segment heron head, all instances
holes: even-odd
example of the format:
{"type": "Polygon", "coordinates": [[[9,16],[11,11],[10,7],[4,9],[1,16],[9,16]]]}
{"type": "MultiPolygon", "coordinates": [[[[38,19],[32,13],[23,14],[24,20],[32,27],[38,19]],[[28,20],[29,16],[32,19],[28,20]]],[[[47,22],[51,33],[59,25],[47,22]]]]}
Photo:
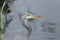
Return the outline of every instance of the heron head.
{"type": "Polygon", "coordinates": [[[27,14],[24,16],[26,19],[30,19],[41,18],[43,16],[35,16],[31,14],[27,14]]]}

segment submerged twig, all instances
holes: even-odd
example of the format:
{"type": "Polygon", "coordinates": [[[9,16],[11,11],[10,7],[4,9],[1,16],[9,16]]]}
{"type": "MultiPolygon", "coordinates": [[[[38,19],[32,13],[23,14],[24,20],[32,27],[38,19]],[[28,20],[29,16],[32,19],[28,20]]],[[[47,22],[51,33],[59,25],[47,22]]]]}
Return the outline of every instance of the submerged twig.
{"type": "Polygon", "coordinates": [[[7,18],[7,14],[8,10],[7,8],[5,16],[5,21],[3,31],[3,35],[5,32],[5,31],[9,24],[12,20],[13,19],[8,20],[7,18]]]}
{"type": "Polygon", "coordinates": [[[6,29],[11,21],[13,20],[11,18],[10,20],[5,22],[4,24],[3,33],[4,34],[6,29]]]}

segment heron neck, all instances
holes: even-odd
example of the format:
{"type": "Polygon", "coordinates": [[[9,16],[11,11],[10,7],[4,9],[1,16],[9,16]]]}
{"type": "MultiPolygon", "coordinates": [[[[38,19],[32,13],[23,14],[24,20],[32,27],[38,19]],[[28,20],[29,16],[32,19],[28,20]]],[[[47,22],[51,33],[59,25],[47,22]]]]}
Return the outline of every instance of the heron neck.
{"type": "Polygon", "coordinates": [[[27,33],[26,36],[27,40],[30,38],[32,32],[32,28],[31,25],[28,24],[27,26],[28,19],[23,19],[22,22],[23,26],[27,29],[27,33]]]}
{"type": "Polygon", "coordinates": [[[23,26],[27,29],[29,29],[29,24],[27,24],[28,21],[29,20],[24,18],[22,21],[23,26]]]}

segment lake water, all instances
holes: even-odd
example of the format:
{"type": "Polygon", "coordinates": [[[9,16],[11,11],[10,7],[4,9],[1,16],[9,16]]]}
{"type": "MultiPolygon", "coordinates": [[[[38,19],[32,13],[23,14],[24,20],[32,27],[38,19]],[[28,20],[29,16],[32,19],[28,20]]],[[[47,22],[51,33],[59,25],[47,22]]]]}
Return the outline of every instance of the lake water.
{"type": "MultiPolygon", "coordinates": [[[[60,0],[26,0],[25,2],[26,2],[28,6],[29,4],[30,10],[31,12],[35,14],[33,15],[39,15],[43,17],[34,21],[36,22],[34,23],[32,23],[32,27],[33,29],[32,34],[29,40],[60,40],[60,31],[59,33],[60,29],[60,0]],[[55,33],[51,33],[46,31],[42,31],[43,29],[41,26],[41,22],[45,21],[46,20],[48,19],[49,22],[56,23],[56,25],[52,27],[56,28],[55,29],[55,33]]],[[[5,32],[3,40],[25,40],[25,36],[24,36],[27,31],[26,30],[23,26],[20,19],[19,20],[19,16],[18,13],[22,13],[23,14],[27,13],[27,6],[25,5],[23,0],[15,0],[13,4],[10,5],[11,13],[7,15],[13,15],[13,18],[12,22],[11,22],[6,30],[6,32],[5,32]]],[[[4,22],[3,21],[3,23],[4,23],[4,22]]]]}

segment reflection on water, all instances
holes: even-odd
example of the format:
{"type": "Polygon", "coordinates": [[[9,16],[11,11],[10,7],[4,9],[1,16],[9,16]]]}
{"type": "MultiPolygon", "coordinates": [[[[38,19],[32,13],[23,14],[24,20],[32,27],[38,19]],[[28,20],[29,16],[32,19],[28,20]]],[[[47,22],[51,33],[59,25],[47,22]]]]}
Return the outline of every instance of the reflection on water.
{"type": "Polygon", "coordinates": [[[43,27],[43,31],[47,31],[53,33],[54,33],[56,28],[55,29],[56,23],[53,23],[46,21],[41,23],[41,27],[43,27]]]}

